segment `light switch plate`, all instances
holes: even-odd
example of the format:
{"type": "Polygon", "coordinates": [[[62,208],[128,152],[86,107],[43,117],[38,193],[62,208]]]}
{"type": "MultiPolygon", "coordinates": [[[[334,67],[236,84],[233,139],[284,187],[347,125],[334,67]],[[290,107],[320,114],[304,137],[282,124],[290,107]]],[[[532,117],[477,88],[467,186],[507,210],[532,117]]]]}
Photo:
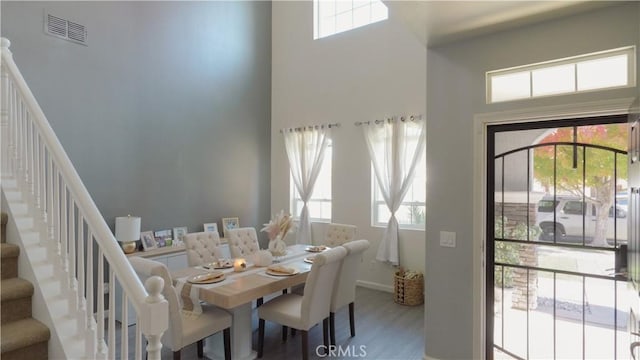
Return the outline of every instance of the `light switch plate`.
{"type": "Polygon", "coordinates": [[[442,231],[440,233],[440,245],[444,247],[455,247],[456,245],[456,233],[454,232],[442,231]]]}

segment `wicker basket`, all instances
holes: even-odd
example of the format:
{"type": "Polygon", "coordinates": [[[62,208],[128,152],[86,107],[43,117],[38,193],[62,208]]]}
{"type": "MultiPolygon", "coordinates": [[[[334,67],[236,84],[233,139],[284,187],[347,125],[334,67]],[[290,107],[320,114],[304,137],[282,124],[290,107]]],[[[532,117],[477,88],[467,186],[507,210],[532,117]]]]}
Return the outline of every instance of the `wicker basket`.
{"type": "Polygon", "coordinates": [[[424,300],[423,290],[424,288],[424,276],[420,273],[411,273],[414,276],[407,277],[409,273],[401,270],[395,273],[394,288],[394,301],[399,304],[404,305],[409,305],[411,306],[423,304],[424,300]]]}

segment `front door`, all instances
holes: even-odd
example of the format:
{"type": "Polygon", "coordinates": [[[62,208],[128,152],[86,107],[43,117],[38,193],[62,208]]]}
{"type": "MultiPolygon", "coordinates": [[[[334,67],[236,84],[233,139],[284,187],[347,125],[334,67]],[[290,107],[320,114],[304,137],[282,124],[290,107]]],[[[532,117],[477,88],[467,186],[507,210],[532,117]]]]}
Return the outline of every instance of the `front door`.
{"type": "Polygon", "coordinates": [[[626,225],[626,211],[616,211],[616,194],[627,190],[627,116],[611,116],[607,117],[490,126],[488,130],[487,162],[488,166],[487,197],[487,259],[486,289],[487,309],[487,358],[526,359],[604,358],[609,359],[628,358],[629,338],[627,334],[628,306],[625,292],[627,275],[621,272],[619,258],[627,242],[619,228],[626,225]],[[609,134],[612,144],[604,146],[599,134],[609,134]],[[528,145],[518,144],[517,138],[530,139],[528,145]],[[562,134],[572,134],[568,140],[562,134]],[[604,228],[613,225],[613,230],[604,228]]]}

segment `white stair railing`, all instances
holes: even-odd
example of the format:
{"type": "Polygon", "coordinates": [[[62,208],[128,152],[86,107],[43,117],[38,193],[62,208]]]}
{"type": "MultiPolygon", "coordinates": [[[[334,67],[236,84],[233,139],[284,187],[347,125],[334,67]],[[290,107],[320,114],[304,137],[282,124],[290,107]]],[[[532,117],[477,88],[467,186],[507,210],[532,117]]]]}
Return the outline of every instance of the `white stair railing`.
{"type": "MultiPolygon", "coordinates": [[[[34,228],[42,228],[41,244],[57,256],[57,263],[54,267],[69,297],[70,313],[78,316],[79,333],[87,336],[85,351],[87,358],[129,359],[128,339],[121,337],[119,353],[116,347],[116,331],[114,298],[116,280],[121,285],[123,293],[123,310],[125,320],[127,311],[135,311],[138,318],[136,327],[134,356],[137,360],[143,357],[141,334],[147,338],[147,355],[149,359],[160,359],[161,344],[160,338],[168,326],[168,303],[161,295],[163,280],[156,276],[146,282],[146,290],[127,260],[105,221],[85,187],[16,65],[9,49],[10,41],[1,37],[1,107],[2,155],[0,159],[3,176],[9,176],[14,179],[36,215],[38,222],[34,228]],[[109,302],[104,302],[105,290],[102,283],[106,280],[109,284],[109,302]],[[105,261],[108,266],[108,281],[104,273],[105,261]],[[134,309],[127,309],[129,301],[134,309]],[[105,326],[105,314],[108,320],[105,326]]],[[[120,337],[128,336],[127,331],[120,331],[120,337]]]]}

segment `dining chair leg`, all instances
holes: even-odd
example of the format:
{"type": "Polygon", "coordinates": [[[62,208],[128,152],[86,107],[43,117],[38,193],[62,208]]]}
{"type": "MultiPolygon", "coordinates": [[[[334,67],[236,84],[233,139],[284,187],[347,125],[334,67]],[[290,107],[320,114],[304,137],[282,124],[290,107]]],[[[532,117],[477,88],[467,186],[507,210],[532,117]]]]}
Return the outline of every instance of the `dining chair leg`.
{"type": "Polygon", "coordinates": [[[331,345],[336,345],[335,330],[335,314],[334,312],[330,312],[329,320],[329,324],[330,336],[331,345]]]}
{"type": "Polygon", "coordinates": [[[355,325],[354,306],[354,302],[351,302],[349,305],[349,313],[350,325],[351,337],[353,337],[356,335],[355,332],[355,325]]]}
{"type": "Polygon", "coordinates": [[[308,360],[308,331],[304,330],[301,330],[302,344],[302,359],[304,360],[308,360]]]}
{"type": "Polygon", "coordinates": [[[264,336],[265,320],[263,319],[259,319],[259,323],[258,344],[258,351],[257,356],[258,358],[262,358],[263,354],[264,340],[264,336]]]}
{"type": "Polygon", "coordinates": [[[196,344],[197,344],[197,354],[198,358],[202,358],[203,356],[204,340],[202,339],[200,340],[198,340],[196,344]]]}
{"type": "Polygon", "coordinates": [[[176,360],[180,360],[181,358],[181,352],[179,349],[178,351],[174,351],[173,354],[173,359],[176,360]]]}
{"type": "Polygon", "coordinates": [[[230,327],[223,330],[224,351],[225,360],[231,360],[231,338],[230,327]]]}
{"type": "Polygon", "coordinates": [[[324,345],[325,345],[325,355],[328,350],[330,345],[329,340],[329,319],[328,317],[324,319],[323,320],[323,324],[322,328],[324,345]]]}
{"type": "Polygon", "coordinates": [[[286,326],[282,326],[282,342],[286,342],[287,340],[288,331],[288,327],[286,326]]]}
{"type": "Polygon", "coordinates": [[[288,293],[288,289],[286,288],[282,290],[282,294],[287,294],[288,293]]]}

